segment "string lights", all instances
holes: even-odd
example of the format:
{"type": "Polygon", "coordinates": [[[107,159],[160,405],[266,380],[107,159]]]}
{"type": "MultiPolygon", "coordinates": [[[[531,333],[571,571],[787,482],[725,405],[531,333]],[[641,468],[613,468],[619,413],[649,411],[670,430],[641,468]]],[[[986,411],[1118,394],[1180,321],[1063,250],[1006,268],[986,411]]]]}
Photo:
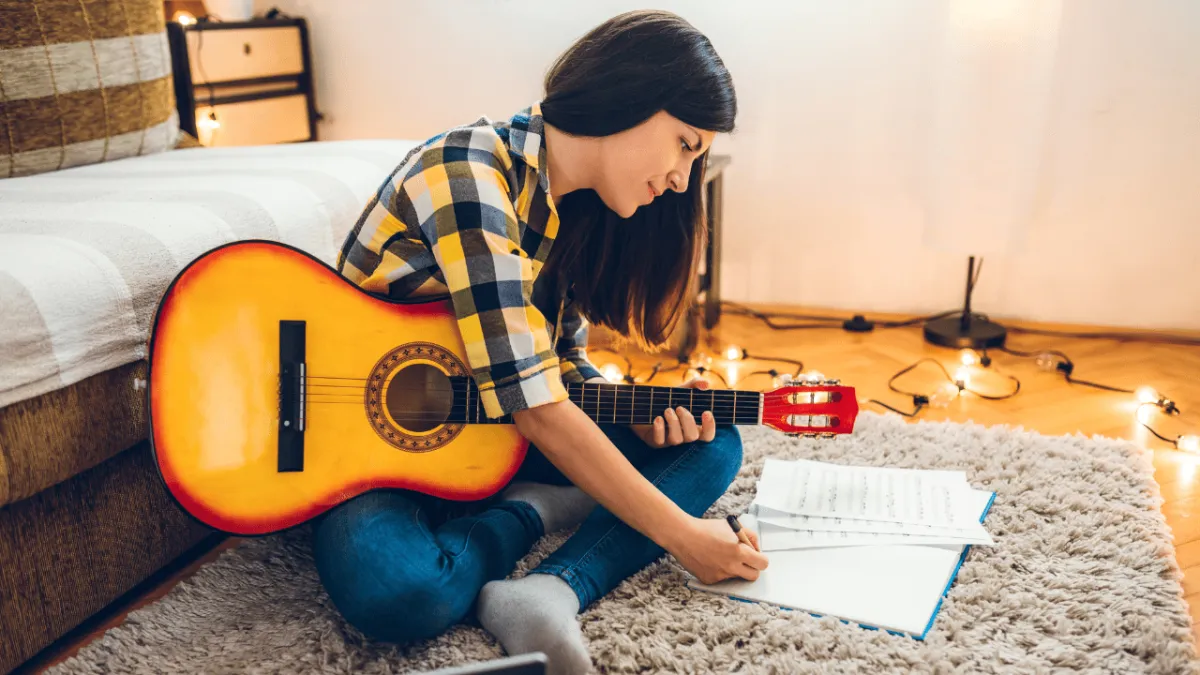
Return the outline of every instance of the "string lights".
{"type": "MultiPolygon", "coordinates": [[[[953,373],[939,360],[927,356],[893,374],[888,382],[889,390],[910,398],[913,407],[911,411],[903,410],[876,399],[865,399],[862,403],[870,403],[907,417],[917,417],[926,407],[945,408],[957,399],[967,394],[986,400],[1002,400],[1014,397],[1022,390],[1019,378],[991,368],[993,361],[987,350],[979,352],[965,348],[958,353],[953,373]],[[936,366],[946,380],[930,392],[908,391],[895,386],[898,379],[927,363],[936,366]],[[992,395],[979,390],[985,372],[995,373],[1012,383],[1011,391],[992,395]]],[[[773,368],[753,371],[741,377],[743,381],[759,376],[769,376],[775,388],[798,382],[820,382],[825,376],[817,371],[804,372],[804,362],[795,359],[752,354],[738,344],[728,344],[718,351],[724,364],[717,364],[713,356],[701,352],[664,370],[661,360],[644,380],[635,378],[631,361],[623,354],[604,348],[595,351],[607,351],[625,358],[625,370],[613,362],[600,369],[609,382],[648,383],[661,373],[683,369],[682,382],[698,377],[709,381],[709,375],[715,376],[729,389],[736,383],[746,361],[760,361],[795,366],[790,371],[773,368]],[[721,372],[717,365],[723,365],[725,376],[721,372]]],[[[1137,405],[1136,420],[1154,436],[1181,451],[1200,455],[1200,435],[1187,433],[1170,438],[1148,425],[1154,410],[1169,416],[1179,415],[1181,411],[1175,401],[1148,385],[1130,389],[1082,379],[1075,376],[1075,362],[1062,351],[1051,349],[1024,351],[1003,347],[996,350],[1014,356],[1032,359],[1041,371],[1062,373],[1067,383],[1118,393],[1131,394],[1137,405]]],[[[759,318],[775,331],[796,328],[835,328],[855,332],[867,332],[875,327],[890,328],[918,325],[928,318],[892,322],[868,321],[859,316],[846,320],[818,316],[759,312],[734,304],[735,313],[759,318]],[[810,321],[802,325],[784,326],[773,324],[771,318],[785,317],[810,321]]],[[[1069,337],[1139,339],[1137,335],[1102,333],[1091,334],[1028,330],[1021,332],[1069,337]]],[[[1147,341],[1194,346],[1200,343],[1189,338],[1150,336],[1147,341]]]]}

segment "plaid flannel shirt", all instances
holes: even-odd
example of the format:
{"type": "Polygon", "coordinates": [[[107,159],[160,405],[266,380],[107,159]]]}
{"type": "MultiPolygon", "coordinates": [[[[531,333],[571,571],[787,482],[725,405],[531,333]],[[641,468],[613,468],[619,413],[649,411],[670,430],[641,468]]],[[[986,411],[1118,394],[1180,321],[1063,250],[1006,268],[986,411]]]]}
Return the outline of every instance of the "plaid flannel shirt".
{"type": "Polygon", "coordinates": [[[503,122],[493,123],[486,117],[435,136],[413,150],[387,179],[365,209],[338,254],[337,271],[364,290],[397,299],[449,295],[486,415],[492,418],[568,398],[563,381],[580,381],[601,375],[586,357],[588,324],[550,278],[539,276],[559,228],[559,218],[550,194],[540,106],[536,104],[503,122]]]}

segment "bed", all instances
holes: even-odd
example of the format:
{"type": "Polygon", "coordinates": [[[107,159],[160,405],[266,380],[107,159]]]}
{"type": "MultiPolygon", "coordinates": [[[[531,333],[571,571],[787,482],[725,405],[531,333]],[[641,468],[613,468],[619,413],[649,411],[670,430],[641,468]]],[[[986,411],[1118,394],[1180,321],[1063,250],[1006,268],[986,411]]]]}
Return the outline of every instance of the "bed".
{"type": "Polygon", "coordinates": [[[159,482],[146,441],[145,362],[148,331],[158,301],[177,272],[203,252],[231,241],[256,238],[287,242],[332,264],[338,247],[369,197],[416,142],[397,140],[362,140],[251,147],[182,149],[0,181],[0,672],[8,671],[187,551],[220,536],[179,510],[159,482]]]}

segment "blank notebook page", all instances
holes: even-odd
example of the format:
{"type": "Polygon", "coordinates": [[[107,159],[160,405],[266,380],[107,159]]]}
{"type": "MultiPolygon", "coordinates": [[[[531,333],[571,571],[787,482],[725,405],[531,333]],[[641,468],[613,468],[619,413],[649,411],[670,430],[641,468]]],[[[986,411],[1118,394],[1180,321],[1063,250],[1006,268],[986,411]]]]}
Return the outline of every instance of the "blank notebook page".
{"type": "MultiPolygon", "coordinates": [[[[821,615],[827,615],[869,626],[907,633],[919,638],[923,637],[958,566],[964,547],[960,545],[922,546],[888,545],[771,551],[768,555],[770,564],[757,581],[731,580],[708,586],[692,578],[689,587],[752,601],[760,601],[821,615]]],[[[971,489],[971,507],[981,519],[989,506],[993,493],[971,489]]],[[[758,528],[754,516],[741,516],[744,526],[758,528]]]]}

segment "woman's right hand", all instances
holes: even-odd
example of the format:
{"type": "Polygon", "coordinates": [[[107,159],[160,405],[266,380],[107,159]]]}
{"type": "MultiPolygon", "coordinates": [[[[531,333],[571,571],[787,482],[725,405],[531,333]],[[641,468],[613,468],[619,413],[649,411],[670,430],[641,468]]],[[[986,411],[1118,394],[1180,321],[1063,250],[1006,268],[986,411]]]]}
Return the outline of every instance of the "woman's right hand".
{"type": "Polygon", "coordinates": [[[740,541],[726,520],[692,518],[686,533],[668,549],[677,560],[702,583],[709,584],[736,577],[753,581],[757,579],[760,571],[767,568],[768,561],[765,555],[740,541]]]}

